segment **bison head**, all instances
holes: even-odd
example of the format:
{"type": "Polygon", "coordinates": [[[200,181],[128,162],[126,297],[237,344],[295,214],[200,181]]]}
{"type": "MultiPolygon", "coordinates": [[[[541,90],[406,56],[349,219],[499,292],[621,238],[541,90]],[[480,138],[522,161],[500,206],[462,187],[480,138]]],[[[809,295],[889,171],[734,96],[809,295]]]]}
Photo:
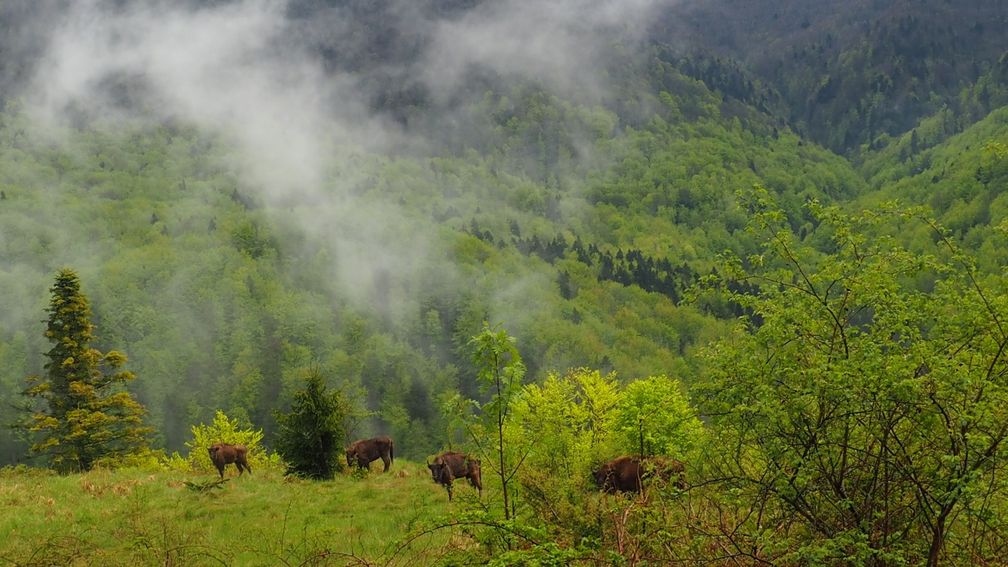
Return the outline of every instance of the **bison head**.
{"type": "Polygon", "coordinates": [[[433,463],[428,462],[427,465],[431,472],[432,480],[436,483],[443,484],[445,481],[445,474],[448,464],[440,457],[436,457],[433,463]]]}
{"type": "Polygon", "coordinates": [[[597,487],[602,488],[606,485],[610,472],[609,466],[605,462],[592,471],[593,481],[597,487]]]}

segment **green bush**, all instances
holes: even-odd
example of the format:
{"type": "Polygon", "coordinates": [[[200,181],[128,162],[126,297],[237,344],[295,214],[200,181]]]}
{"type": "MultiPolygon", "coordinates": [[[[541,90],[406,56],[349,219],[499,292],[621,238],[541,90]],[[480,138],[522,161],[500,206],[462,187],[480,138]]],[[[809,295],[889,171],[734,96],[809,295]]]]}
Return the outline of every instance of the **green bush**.
{"type": "Polygon", "coordinates": [[[189,450],[188,463],[193,471],[204,471],[213,469],[208,450],[210,446],[216,443],[225,443],[243,445],[248,449],[248,461],[254,471],[257,466],[267,466],[275,463],[278,459],[269,457],[261,446],[263,435],[262,430],[246,429],[240,428],[237,420],[229,419],[222,411],[218,410],[213,421],[210,425],[201,424],[192,426],[193,439],[185,443],[189,450]]]}
{"type": "Polygon", "coordinates": [[[144,448],[124,455],[103,457],[98,459],[95,463],[95,468],[116,469],[135,469],[150,472],[157,472],[165,469],[165,463],[168,458],[163,450],[159,449],[155,449],[144,448]]]}
{"type": "Polygon", "coordinates": [[[679,381],[665,376],[653,376],[631,382],[625,387],[616,413],[615,424],[622,437],[624,449],[628,452],[644,456],[665,455],[689,461],[693,451],[702,444],[704,429],[695,409],[690,404],[679,381]]]}

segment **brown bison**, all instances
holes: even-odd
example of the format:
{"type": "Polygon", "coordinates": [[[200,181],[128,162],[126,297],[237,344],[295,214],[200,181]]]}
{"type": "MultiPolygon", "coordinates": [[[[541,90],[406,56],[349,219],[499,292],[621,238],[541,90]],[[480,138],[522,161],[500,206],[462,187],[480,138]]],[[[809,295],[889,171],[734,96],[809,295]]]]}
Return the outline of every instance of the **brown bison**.
{"type": "Polygon", "coordinates": [[[216,443],[208,448],[210,458],[220,474],[222,480],[224,477],[224,469],[226,464],[234,463],[239,471],[239,477],[246,470],[252,472],[247,460],[247,448],[243,445],[236,445],[221,443],[216,443]]]}
{"type": "Polygon", "coordinates": [[[681,489],[685,488],[684,464],[679,461],[662,457],[652,457],[643,459],[629,456],[622,456],[602,464],[593,473],[594,481],[599,488],[608,493],[625,492],[641,492],[644,481],[650,478],[658,478],[666,482],[670,482],[675,474],[675,486],[681,489]]]}
{"type": "Polygon", "coordinates": [[[372,461],[381,458],[384,464],[383,472],[387,472],[394,459],[393,440],[387,436],[374,437],[374,438],[358,440],[351,444],[346,450],[346,459],[348,467],[352,467],[355,461],[357,466],[362,469],[367,469],[372,461]]]}
{"type": "Polygon", "coordinates": [[[468,478],[471,485],[478,490],[480,497],[482,496],[482,489],[480,461],[458,452],[445,452],[436,456],[433,462],[428,462],[428,466],[431,472],[433,481],[444,486],[447,490],[450,502],[452,498],[452,483],[455,478],[468,478]]]}

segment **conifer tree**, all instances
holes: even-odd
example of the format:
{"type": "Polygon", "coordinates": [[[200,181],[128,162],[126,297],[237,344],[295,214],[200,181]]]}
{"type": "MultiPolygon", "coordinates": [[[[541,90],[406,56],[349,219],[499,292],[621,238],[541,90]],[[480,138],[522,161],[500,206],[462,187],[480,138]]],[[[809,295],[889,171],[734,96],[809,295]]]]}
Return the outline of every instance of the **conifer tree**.
{"type": "Polygon", "coordinates": [[[274,412],[278,423],[277,442],[277,451],[288,464],[287,473],[314,479],[332,479],[341,466],[339,459],[341,451],[346,442],[347,432],[345,421],[349,415],[349,405],[341,390],[328,391],[323,377],[317,367],[308,371],[304,390],[296,392],[290,413],[274,412]]]}
{"type": "Polygon", "coordinates": [[[62,471],[86,471],[91,469],[99,459],[114,459],[146,448],[149,429],[143,425],[144,407],[125,389],[125,384],[136,378],[131,372],[121,369],[127,360],[124,354],[113,350],[103,354],[90,346],[95,337],[88,300],[81,292],[78,275],[68,268],[58,273],[52,287],[46,336],[54,344],[46,354],[45,375],[28,377],[25,395],[39,402],[24,423],[26,429],[39,436],[31,448],[32,453],[48,455],[52,467],[62,471]]]}

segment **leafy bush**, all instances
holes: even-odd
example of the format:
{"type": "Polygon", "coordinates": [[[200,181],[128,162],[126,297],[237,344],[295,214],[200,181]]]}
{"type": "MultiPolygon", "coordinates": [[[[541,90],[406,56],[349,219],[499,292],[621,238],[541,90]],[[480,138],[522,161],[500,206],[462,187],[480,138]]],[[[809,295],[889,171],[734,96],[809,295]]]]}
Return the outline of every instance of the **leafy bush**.
{"type": "Polygon", "coordinates": [[[229,419],[222,411],[218,410],[213,421],[210,425],[201,424],[192,426],[193,440],[185,443],[189,450],[188,462],[192,470],[200,471],[213,470],[213,465],[209,457],[209,447],[216,443],[243,444],[248,450],[248,460],[253,469],[258,465],[265,465],[275,462],[276,458],[270,459],[261,445],[263,434],[262,430],[244,429],[240,427],[238,421],[229,419]]]}
{"type": "Polygon", "coordinates": [[[623,447],[630,452],[644,456],[655,455],[666,455],[687,460],[693,449],[699,446],[705,430],[697,416],[697,412],[689,403],[678,380],[662,376],[653,376],[629,383],[623,390],[615,421],[623,441],[623,447]]]}
{"type": "Polygon", "coordinates": [[[597,454],[609,452],[614,444],[614,421],[621,396],[613,375],[603,376],[598,370],[576,369],[563,376],[552,374],[540,385],[530,384],[524,387],[514,406],[515,423],[519,423],[523,440],[520,445],[528,448],[529,453],[525,461],[530,469],[557,471],[560,477],[574,480],[587,478],[588,469],[597,454]]]}
{"type": "Polygon", "coordinates": [[[165,458],[162,463],[163,468],[168,471],[185,472],[192,472],[192,465],[188,458],[182,456],[177,451],[166,457],[165,458]]]}
{"type": "Polygon", "coordinates": [[[167,457],[164,451],[159,449],[155,450],[147,448],[144,448],[124,455],[103,457],[98,459],[95,463],[96,468],[115,469],[136,469],[144,471],[153,472],[164,470],[167,457]]]}

